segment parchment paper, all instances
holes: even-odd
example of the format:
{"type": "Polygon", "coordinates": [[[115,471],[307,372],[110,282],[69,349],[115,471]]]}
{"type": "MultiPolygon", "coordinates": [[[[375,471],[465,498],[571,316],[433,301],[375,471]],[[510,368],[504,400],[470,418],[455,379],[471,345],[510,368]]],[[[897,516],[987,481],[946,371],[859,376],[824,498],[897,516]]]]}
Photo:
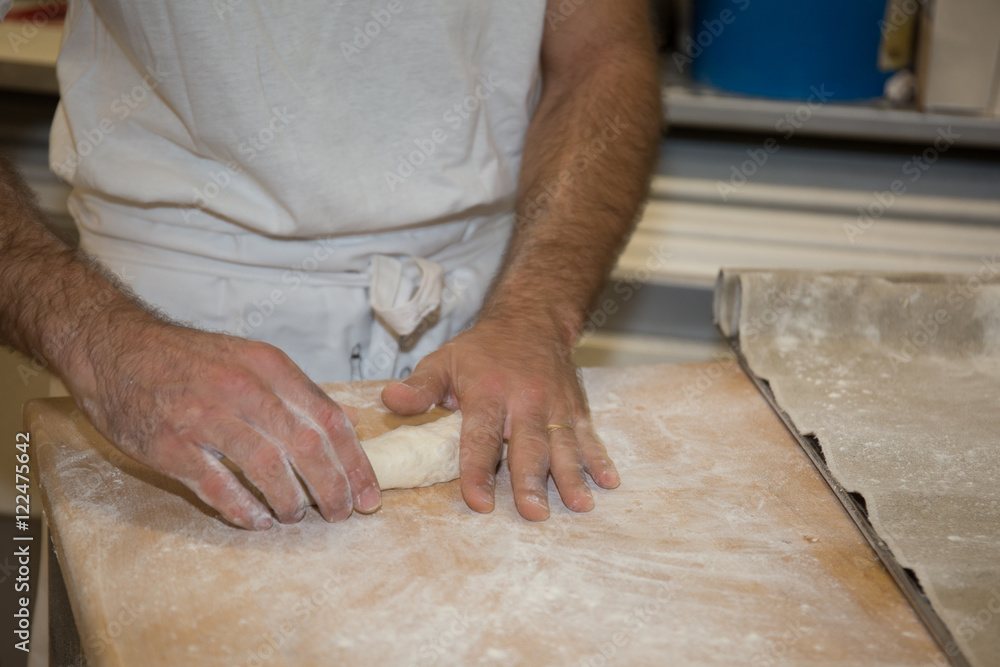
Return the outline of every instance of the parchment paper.
{"type": "Polygon", "coordinates": [[[986,256],[977,272],[969,275],[867,275],[781,271],[722,271],[716,294],[716,323],[736,344],[749,370],[767,384],[779,409],[805,442],[817,440],[829,474],[862,508],[889,556],[911,572],[952,637],[944,637],[945,650],[961,665],[963,655],[973,666],[1000,665],[1000,282],[1000,264],[986,256]]]}

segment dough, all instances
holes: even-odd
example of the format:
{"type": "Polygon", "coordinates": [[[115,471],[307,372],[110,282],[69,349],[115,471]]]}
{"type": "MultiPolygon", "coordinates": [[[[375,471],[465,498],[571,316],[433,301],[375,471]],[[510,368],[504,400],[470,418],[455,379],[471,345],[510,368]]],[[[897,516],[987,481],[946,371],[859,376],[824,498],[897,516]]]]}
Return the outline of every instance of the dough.
{"type": "Polygon", "coordinates": [[[361,443],[371,463],[381,489],[422,487],[459,478],[459,442],[462,419],[461,412],[457,411],[433,422],[416,426],[403,426],[361,443]]]}

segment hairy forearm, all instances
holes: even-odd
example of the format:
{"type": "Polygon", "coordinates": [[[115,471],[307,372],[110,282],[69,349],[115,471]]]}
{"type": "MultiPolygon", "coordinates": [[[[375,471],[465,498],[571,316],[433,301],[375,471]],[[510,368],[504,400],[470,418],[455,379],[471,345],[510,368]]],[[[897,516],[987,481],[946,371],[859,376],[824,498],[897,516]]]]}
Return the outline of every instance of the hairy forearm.
{"type": "Polygon", "coordinates": [[[33,193],[8,161],[0,156],[0,343],[13,348],[45,365],[61,376],[74,375],[85,384],[90,384],[90,350],[100,345],[114,324],[125,327],[130,320],[153,318],[102,269],[55,237],[46,227],[33,193]]]}
{"type": "Polygon", "coordinates": [[[583,324],[586,311],[598,293],[635,222],[639,208],[647,193],[649,176],[657,153],[661,118],[656,63],[652,48],[640,44],[621,48],[594,58],[594,64],[577,80],[546,87],[527,134],[520,177],[515,229],[503,267],[483,308],[480,319],[539,316],[567,346],[573,346],[583,324]]]}

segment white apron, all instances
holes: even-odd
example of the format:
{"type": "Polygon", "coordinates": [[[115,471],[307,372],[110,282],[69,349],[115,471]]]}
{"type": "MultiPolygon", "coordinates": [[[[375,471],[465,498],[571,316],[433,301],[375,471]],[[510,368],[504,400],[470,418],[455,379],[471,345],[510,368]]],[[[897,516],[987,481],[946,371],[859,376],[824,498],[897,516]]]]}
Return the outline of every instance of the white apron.
{"type": "MultiPolygon", "coordinates": [[[[82,247],[98,257],[126,284],[172,319],[204,330],[222,332],[277,345],[316,382],[406,377],[419,360],[465,328],[478,311],[510,234],[512,216],[506,212],[444,224],[401,245],[388,245],[383,235],[373,235],[367,242],[354,244],[352,254],[337,240],[265,240],[274,250],[272,262],[250,266],[190,255],[170,249],[91,233],[86,223],[80,225],[82,247]],[[352,264],[352,258],[368,264],[357,271],[340,271],[338,267],[352,264]]],[[[87,221],[86,195],[70,200],[75,219],[87,221]]],[[[164,236],[161,226],[143,221],[143,229],[151,239],[164,236]]],[[[105,205],[100,208],[103,221],[114,215],[115,207],[105,205]]]]}

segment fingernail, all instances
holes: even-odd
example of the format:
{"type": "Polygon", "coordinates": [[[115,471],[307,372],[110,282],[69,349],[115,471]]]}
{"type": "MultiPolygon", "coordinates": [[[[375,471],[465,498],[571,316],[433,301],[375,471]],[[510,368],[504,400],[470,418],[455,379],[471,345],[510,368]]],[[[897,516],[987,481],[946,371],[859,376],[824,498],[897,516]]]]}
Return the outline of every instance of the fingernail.
{"type": "Polygon", "coordinates": [[[521,514],[525,518],[532,521],[539,521],[547,519],[549,515],[549,510],[547,498],[534,493],[528,493],[525,497],[525,503],[536,506],[541,511],[537,513],[529,511],[526,515],[522,510],[521,514]],[[535,516],[528,516],[530,514],[535,516]]]}
{"type": "Polygon", "coordinates": [[[477,489],[481,491],[481,499],[485,507],[489,507],[483,511],[489,512],[494,509],[495,505],[494,489],[495,485],[492,479],[487,482],[477,485],[477,489]]]}
{"type": "Polygon", "coordinates": [[[324,515],[324,519],[328,522],[333,523],[345,520],[352,514],[354,508],[350,505],[345,505],[333,514],[329,516],[324,515]]]}
{"type": "Polygon", "coordinates": [[[306,513],[306,507],[302,507],[294,516],[291,522],[296,523],[302,520],[306,513]]]}
{"type": "Polygon", "coordinates": [[[381,506],[381,497],[379,488],[374,485],[369,487],[359,496],[358,503],[359,510],[363,512],[370,513],[375,511],[381,506]]]}
{"type": "Polygon", "coordinates": [[[536,493],[530,493],[526,496],[526,500],[531,503],[544,507],[548,506],[547,505],[547,498],[543,497],[536,493]]]}
{"type": "Polygon", "coordinates": [[[273,520],[271,516],[265,514],[261,514],[254,520],[253,525],[254,530],[267,530],[271,528],[273,524],[273,520]]]}
{"type": "Polygon", "coordinates": [[[595,502],[591,493],[588,489],[582,498],[576,501],[571,509],[578,512],[586,512],[592,510],[595,506],[595,502]]]}

